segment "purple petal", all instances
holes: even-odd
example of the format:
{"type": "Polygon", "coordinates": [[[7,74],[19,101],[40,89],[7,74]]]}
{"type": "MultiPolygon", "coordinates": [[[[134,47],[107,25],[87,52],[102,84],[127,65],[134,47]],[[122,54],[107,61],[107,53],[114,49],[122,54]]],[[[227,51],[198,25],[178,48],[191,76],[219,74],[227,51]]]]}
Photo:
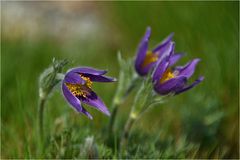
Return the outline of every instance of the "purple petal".
{"type": "Polygon", "coordinates": [[[204,80],[204,78],[205,77],[201,76],[196,80],[195,80],[192,84],[181,89],[176,92],[176,94],[179,94],[188,90],[192,88],[204,80]]]}
{"type": "Polygon", "coordinates": [[[108,72],[104,70],[98,70],[94,68],[88,67],[77,67],[79,68],[74,68],[69,71],[70,72],[80,73],[85,74],[100,75],[102,75],[108,72]]]}
{"type": "Polygon", "coordinates": [[[98,110],[109,116],[110,116],[110,113],[102,100],[98,97],[96,93],[92,91],[90,95],[88,96],[86,97],[88,98],[80,97],[79,97],[82,102],[91,106],[92,106],[98,110]]]}
{"type": "Polygon", "coordinates": [[[163,95],[171,93],[174,93],[179,90],[183,88],[187,80],[187,78],[183,76],[179,76],[181,77],[176,77],[169,80],[161,84],[162,83],[156,83],[158,84],[154,85],[154,88],[156,92],[163,95]]]}
{"type": "Polygon", "coordinates": [[[86,115],[87,115],[88,118],[92,119],[92,117],[81,105],[81,104],[80,100],[76,97],[69,91],[67,87],[64,83],[63,81],[62,86],[62,91],[65,98],[77,112],[84,113],[86,115]]]}
{"type": "Polygon", "coordinates": [[[187,76],[185,77],[190,78],[193,74],[195,70],[196,65],[197,65],[200,60],[201,59],[195,59],[193,60],[183,67],[178,67],[178,69],[177,69],[179,73],[177,74],[180,76],[187,76]]]}
{"type": "Polygon", "coordinates": [[[151,32],[151,28],[149,27],[148,27],[145,34],[140,43],[137,50],[135,62],[135,68],[137,72],[140,70],[141,70],[141,65],[143,62],[146,56],[146,55],[148,48],[148,43],[151,32]]]}
{"type": "Polygon", "coordinates": [[[174,54],[170,57],[169,62],[169,66],[173,66],[183,55],[184,54],[174,54]]]}
{"type": "Polygon", "coordinates": [[[85,84],[85,80],[82,79],[78,73],[70,72],[66,73],[66,74],[64,78],[64,82],[75,84],[85,84]]]}
{"type": "Polygon", "coordinates": [[[162,61],[158,61],[157,65],[154,71],[153,72],[153,76],[152,76],[154,84],[156,81],[159,81],[164,73],[167,69],[169,65],[169,57],[165,57],[162,61]]]}
{"type": "Polygon", "coordinates": [[[162,42],[159,42],[161,43],[157,45],[157,46],[151,51],[155,53],[156,52],[157,52],[171,41],[174,34],[175,33],[171,33],[170,35],[165,38],[162,42]]]}
{"type": "Polygon", "coordinates": [[[89,119],[93,119],[93,118],[89,112],[87,112],[87,111],[83,106],[82,108],[82,113],[86,115],[89,119]]]}
{"type": "Polygon", "coordinates": [[[150,70],[158,63],[156,62],[152,62],[154,63],[151,63],[144,67],[141,67],[138,71],[138,73],[142,76],[147,75],[150,70]]]}
{"type": "Polygon", "coordinates": [[[158,54],[159,60],[160,61],[166,57],[172,56],[174,52],[175,46],[175,42],[171,42],[173,41],[170,42],[166,45],[157,53],[155,54],[158,54]]]}
{"type": "Polygon", "coordinates": [[[91,81],[100,82],[115,82],[116,80],[116,78],[114,78],[102,75],[95,75],[87,74],[83,74],[83,76],[88,77],[89,77],[91,81]]]}

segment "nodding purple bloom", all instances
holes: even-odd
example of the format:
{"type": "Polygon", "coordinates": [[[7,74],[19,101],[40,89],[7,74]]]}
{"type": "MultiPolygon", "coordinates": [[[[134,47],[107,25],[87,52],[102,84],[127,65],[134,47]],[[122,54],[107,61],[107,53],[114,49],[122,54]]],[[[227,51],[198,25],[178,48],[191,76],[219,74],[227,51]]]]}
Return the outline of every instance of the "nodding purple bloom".
{"type": "Polygon", "coordinates": [[[204,78],[205,77],[201,76],[191,84],[187,86],[187,82],[189,78],[193,75],[196,66],[200,60],[201,59],[195,59],[189,62],[184,66],[172,68],[173,65],[178,61],[181,56],[180,54],[173,54],[174,52],[174,46],[171,51],[167,53],[165,57],[161,60],[159,60],[154,71],[152,76],[154,85],[154,90],[158,93],[162,95],[165,95],[170,93],[177,94],[181,93],[188,90],[192,88],[201,82],[204,78]]]}
{"type": "Polygon", "coordinates": [[[148,74],[148,73],[156,64],[158,60],[164,58],[166,53],[168,53],[171,49],[173,46],[173,42],[171,41],[173,36],[173,33],[171,34],[167,37],[159,44],[153,49],[149,51],[148,44],[151,32],[151,28],[149,27],[148,27],[145,34],[140,43],[138,47],[135,62],[135,68],[137,72],[140,76],[144,76],[148,74]]]}
{"type": "Polygon", "coordinates": [[[92,119],[92,116],[86,110],[82,105],[81,102],[94,107],[95,108],[107,115],[111,115],[104,103],[97,95],[92,89],[92,83],[95,82],[111,82],[116,81],[115,78],[108,77],[103,75],[108,71],[101,70],[97,70],[93,68],[85,67],[80,67],[78,68],[74,68],[68,71],[66,74],[62,83],[62,90],[66,100],[68,101],[75,110],[86,115],[88,118],[92,119]]]}

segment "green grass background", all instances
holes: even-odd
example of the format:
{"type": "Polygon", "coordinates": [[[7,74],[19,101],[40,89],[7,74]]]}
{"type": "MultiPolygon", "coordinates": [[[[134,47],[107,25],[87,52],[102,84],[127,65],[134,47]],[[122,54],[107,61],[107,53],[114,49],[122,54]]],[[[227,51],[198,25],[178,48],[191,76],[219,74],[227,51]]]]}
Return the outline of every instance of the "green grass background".
{"type": "MultiPolygon", "coordinates": [[[[98,21],[105,25],[97,31],[100,32],[92,37],[87,37],[83,40],[79,37],[54,36],[50,33],[40,30],[34,41],[26,35],[15,30],[7,32],[8,22],[5,18],[10,5],[16,5],[17,2],[2,2],[1,70],[1,158],[38,158],[41,154],[36,144],[38,139],[37,126],[38,78],[41,72],[50,64],[53,57],[60,59],[69,58],[72,62],[67,68],[75,66],[89,66],[109,70],[108,76],[118,77],[119,68],[117,62],[117,51],[120,49],[124,58],[133,57],[140,39],[143,35],[147,26],[152,26],[152,33],[150,43],[151,48],[171,32],[175,33],[176,50],[186,52],[186,56],[177,64],[182,65],[191,59],[197,57],[201,59],[192,81],[200,75],[204,75],[205,79],[199,86],[183,94],[173,98],[169,101],[152,109],[141,118],[133,129],[133,133],[140,134],[132,137],[132,142],[140,148],[140,153],[133,147],[131,152],[135,157],[142,157],[141,148],[146,158],[169,157],[226,158],[239,158],[239,110],[238,106],[239,98],[239,87],[238,83],[239,65],[239,2],[67,2],[63,5],[82,6],[76,12],[84,8],[89,8],[84,10],[86,15],[94,13],[99,16],[98,21]],[[151,138],[159,141],[154,146],[153,153],[147,152],[151,147],[152,142],[151,138]],[[192,144],[197,144],[194,149],[186,150],[192,144]],[[143,135],[150,138],[140,139],[143,135]],[[182,147],[179,142],[185,142],[182,147]],[[153,154],[160,151],[162,154],[153,154]],[[149,147],[144,149],[144,145],[149,147]],[[179,152],[179,155],[173,154],[179,152]]],[[[69,126],[76,137],[82,137],[76,142],[80,144],[84,142],[84,137],[88,135],[95,136],[99,145],[104,145],[100,134],[110,118],[95,110],[87,107],[94,117],[93,121],[74,112],[65,101],[60,90],[53,94],[47,104],[45,119],[46,134],[50,137],[55,134],[61,133],[61,128],[69,126]]],[[[118,83],[112,84],[94,84],[94,88],[109,107],[118,83]]],[[[120,108],[117,125],[121,129],[128,115],[133,96],[132,94],[120,108]]],[[[53,15],[60,2],[38,2],[34,3],[18,2],[29,7],[44,4],[54,8],[44,16],[53,15]]],[[[40,20],[39,25],[44,25],[47,17],[40,20]]],[[[109,151],[103,147],[102,154],[109,151]]],[[[68,23],[68,28],[75,24],[68,23]]],[[[22,24],[16,23],[16,27],[22,24]]],[[[78,21],[77,16],[74,21],[78,21]]]]}

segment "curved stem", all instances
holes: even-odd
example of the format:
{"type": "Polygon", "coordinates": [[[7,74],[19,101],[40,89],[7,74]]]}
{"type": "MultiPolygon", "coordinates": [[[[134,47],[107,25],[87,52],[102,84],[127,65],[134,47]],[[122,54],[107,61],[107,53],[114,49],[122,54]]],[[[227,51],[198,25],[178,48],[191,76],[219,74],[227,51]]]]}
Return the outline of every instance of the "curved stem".
{"type": "Polygon", "coordinates": [[[40,98],[39,102],[38,111],[38,116],[39,120],[38,118],[39,122],[39,133],[41,140],[43,140],[44,134],[43,124],[44,120],[43,122],[44,111],[44,107],[46,100],[44,98],[40,98]]]}

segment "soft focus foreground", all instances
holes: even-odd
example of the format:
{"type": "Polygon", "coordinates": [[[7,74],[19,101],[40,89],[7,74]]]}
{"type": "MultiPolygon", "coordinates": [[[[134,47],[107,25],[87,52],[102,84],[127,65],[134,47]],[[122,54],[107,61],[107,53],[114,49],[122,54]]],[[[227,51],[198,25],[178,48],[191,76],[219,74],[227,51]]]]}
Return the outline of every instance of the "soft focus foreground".
{"type": "MultiPolygon", "coordinates": [[[[37,131],[37,116],[38,76],[50,63],[53,57],[72,60],[69,66],[91,66],[109,71],[108,75],[117,77],[119,70],[117,62],[117,51],[121,50],[123,57],[128,58],[134,56],[138,44],[147,26],[152,26],[152,35],[150,44],[151,48],[171,32],[175,32],[176,50],[188,52],[179,63],[183,64],[195,57],[201,58],[201,70],[196,69],[196,75],[204,74],[205,78],[201,85],[181,95],[172,98],[164,104],[154,108],[137,121],[137,125],[133,128],[128,148],[129,152],[128,158],[239,158],[238,134],[239,129],[238,94],[238,34],[238,2],[141,2],[2,2],[2,51],[1,128],[1,158],[111,158],[118,157],[117,148],[120,135],[115,135],[110,143],[105,142],[106,134],[106,127],[110,118],[88,107],[94,117],[92,121],[74,112],[63,99],[59,86],[46,105],[45,124],[46,143],[43,155],[37,144],[39,138],[37,131]]],[[[111,103],[117,84],[106,85],[94,84],[93,88],[101,97],[111,112],[111,103]]],[[[129,113],[133,101],[131,96],[121,105],[116,126],[121,131],[129,113]]]]}

